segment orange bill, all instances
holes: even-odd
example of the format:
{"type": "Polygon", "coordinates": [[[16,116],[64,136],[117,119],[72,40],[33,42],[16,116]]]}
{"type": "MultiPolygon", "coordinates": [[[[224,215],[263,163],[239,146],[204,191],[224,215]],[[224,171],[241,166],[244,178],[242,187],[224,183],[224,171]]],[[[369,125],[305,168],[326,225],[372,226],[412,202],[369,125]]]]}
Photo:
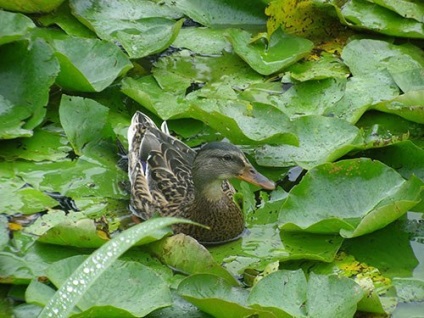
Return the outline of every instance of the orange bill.
{"type": "Polygon", "coordinates": [[[275,189],[275,183],[267,178],[263,175],[258,172],[255,168],[251,166],[247,166],[237,178],[261,187],[268,190],[272,190],[275,189]]]}

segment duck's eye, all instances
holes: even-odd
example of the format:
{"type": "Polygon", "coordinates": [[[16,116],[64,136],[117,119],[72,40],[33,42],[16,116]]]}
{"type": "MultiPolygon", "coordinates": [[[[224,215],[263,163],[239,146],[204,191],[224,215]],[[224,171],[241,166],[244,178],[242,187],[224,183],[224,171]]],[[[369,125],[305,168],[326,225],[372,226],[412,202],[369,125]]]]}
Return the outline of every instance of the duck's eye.
{"type": "Polygon", "coordinates": [[[221,158],[225,161],[229,161],[233,159],[232,158],[231,155],[227,154],[226,154],[221,158]]]}

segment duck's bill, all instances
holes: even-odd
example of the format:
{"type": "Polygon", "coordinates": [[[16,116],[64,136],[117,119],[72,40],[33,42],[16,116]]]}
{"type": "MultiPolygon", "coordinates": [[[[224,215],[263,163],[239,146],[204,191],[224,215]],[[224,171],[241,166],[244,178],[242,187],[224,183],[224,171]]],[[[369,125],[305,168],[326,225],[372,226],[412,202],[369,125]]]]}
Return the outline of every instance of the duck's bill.
{"type": "Polygon", "coordinates": [[[268,190],[272,190],[275,189],[275,183],[264,176],[257,171],[257,170],[250,166],[251,167],[246,167],[243,171],[238,177],[240,179],[250,183],[261,187],[268,190]]]}

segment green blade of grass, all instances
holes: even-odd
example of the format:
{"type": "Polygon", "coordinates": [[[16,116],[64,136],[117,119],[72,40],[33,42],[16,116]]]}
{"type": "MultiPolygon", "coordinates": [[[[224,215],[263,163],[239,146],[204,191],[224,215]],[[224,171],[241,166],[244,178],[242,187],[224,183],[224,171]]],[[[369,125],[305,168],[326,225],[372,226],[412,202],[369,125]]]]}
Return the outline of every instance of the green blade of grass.
{"type": "Polygon", "coordinates": [[[58,290],[45,307],[40,314],[38,318],[49,318],[53,317],[57,318],[69,316],[75,306],[93,284],[108,267],[126,251],[136,243],[142,240],[146,240],[146,243],[156,240],[162,237],[167,232],[158,233],[159,230],[176,223],[194,223],[188,220],[168,217],[169,218],[155,218],[142,223],[128,229],[96,250],[92,255],[83,262],[58,290]]]}

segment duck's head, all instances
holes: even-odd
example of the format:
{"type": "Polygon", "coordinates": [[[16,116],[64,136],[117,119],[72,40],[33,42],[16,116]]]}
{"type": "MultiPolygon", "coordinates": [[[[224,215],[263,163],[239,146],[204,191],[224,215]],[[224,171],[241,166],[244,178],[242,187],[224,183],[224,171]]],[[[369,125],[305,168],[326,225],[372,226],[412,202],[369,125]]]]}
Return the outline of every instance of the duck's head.
{"type": "Polygon", "coordinates": [[[240,149],[231,144],[223,142],[213,142],[206,145],[200,149],[194,161],[192,170],[194,183],[195,187],[205,187],[216,182],[233,178],[237,178],[259,186],[265,189],[271,190],[275,188],[275,184],[270,180],[258,172],[251,164],[240,149]]]}

